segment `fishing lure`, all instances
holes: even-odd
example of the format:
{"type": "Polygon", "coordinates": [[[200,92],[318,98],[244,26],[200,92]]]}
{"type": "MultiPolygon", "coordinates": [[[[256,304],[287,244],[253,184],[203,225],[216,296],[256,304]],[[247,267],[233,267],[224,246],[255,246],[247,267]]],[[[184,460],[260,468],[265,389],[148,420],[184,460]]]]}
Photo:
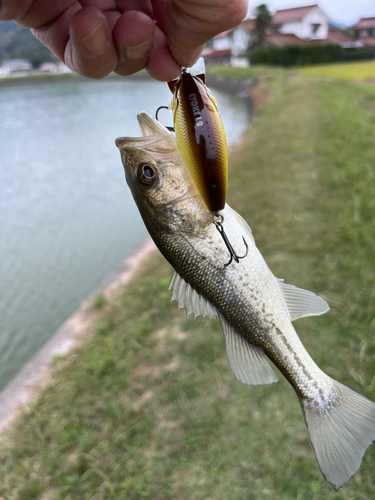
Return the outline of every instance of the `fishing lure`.
{"type": "Polygon", "coordinates": [[[191,72],[183,69],[179,78],[168,82],[168,86],[173,95],[169,108],[173,115],[174,128],[178,147],[185,162],[195,185],[201,197],[210,211],[216,213],[225,207],[228,177],[228,159],[226,137],[216,102],[205,83],[204,63],[202,57],[198,63],[203,64],[203,70],[195,75],[191,72]]]}

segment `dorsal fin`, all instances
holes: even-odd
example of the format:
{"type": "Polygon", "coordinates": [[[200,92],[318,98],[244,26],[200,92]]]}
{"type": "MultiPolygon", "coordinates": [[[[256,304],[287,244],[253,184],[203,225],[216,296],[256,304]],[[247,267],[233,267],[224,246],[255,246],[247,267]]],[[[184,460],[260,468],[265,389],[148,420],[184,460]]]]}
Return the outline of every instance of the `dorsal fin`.
{"type": "Polygon", "coordinates": [[[202,74],[199,74],[195,76],[197,78],[201,80],[204,85],[206,82],[206,76],[203,72],[202,74]]]}
{"type": "Polygon", "coordinates": [[[225,206],[229,208],[233,215],[241,226],[245,233],[245,234],[254,244],[256,246],[254,238],[251,229],[247,223],[240,214],[239,214],[233,209],[227,205],[225,206]]]}
{"type": "Polygon", "coordinates": [[[167,84],[169,88],[172,93],[173,95],[174,93],[174,91],[177,84],[180,80],[180,78],[177,78],[177,79],[167,82],[167,84]]]}
{"type": "Polygon", "coordinates": [[[325,313],[329,310],[328,304],[320,297],[309,291],[298,288],[292,285],[286,284],[281,280],[276,278],[285,301],[289,314],[291,322],[292,321],[299,318],[310,316],[321,315],[325,313]]]}

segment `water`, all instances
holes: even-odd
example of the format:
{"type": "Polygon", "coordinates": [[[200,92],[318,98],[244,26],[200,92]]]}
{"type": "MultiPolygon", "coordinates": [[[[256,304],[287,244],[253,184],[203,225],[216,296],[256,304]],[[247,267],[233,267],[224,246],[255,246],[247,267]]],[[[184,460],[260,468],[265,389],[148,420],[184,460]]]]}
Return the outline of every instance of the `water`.
{"type": "MultiPolygon", "coordinates": [[[[142,110],[154,115],[156,108],[169,102],[171,96],[165,84],[152,81],[124,80],[118,81],[79,81],[35,84],[15,87],[0,87],[0,391],[13,378],[20,369],[43,345],[60,325],[78,308],[80,304],[134,249],[145,235],[146,231],[125,182],[119,154],[114,142],[115,137],[140,135],[135,114],[142,110]]],[[[246,124],[246,112],[242,102],[220,91],[214,91],[227,133],[228,142],[234,142],[246,124]]],[[[168,112],[163,112],[160,119],[169,120],[168,112]]]]}

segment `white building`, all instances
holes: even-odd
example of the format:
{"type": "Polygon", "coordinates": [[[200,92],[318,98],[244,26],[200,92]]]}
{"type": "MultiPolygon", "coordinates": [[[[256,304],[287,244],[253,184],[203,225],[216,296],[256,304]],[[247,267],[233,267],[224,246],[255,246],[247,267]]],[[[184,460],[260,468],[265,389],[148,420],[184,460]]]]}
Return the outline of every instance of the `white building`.
{"type": "Polygon", "coordinates": [[[13,59],[4,62],[2,66],[2,72],[3,76],[8,76],[12,77],[19,76],[25,76],[31,74],[33,69],[32,65],[29,61],[22,59],[13,59]]]}
{"type": "Polygon", "coordinates": [[[202,55],[203,55],[208,63],[220,63],[229,64],[233,66],[248,66],[248,61],[247,57],[243,57],[247,50],[251,42],[255,37],[253,32],[254,26],[254,20],[245,20],[237,27],[219,34],[207,43],[202,55]]]}
{"type": "MultiPolygon", "coordinates": [[[[273,14],[271,27],[266,32],[265,44],[277,47],[283,47],[293,45],[318,45],[331,44],[353,48],[358,46],[340,30],[330,25],[330,19],[316,3],[307,6],[278,10],[273,14]]],[[[247,55],[251,47],[256,43],[255,24],[255,19],[247,19],[235,28],[218,35],[207,44],[203,54],[208,63],[220,63],[236,65],[242,65],[247,64],[247,55]]]]}
{"type": "Polygon", "coordinates": [[[276,11],[272,19],[272,33],[278,33],[292,35],[302,40],[326,40],[328,37],[329,25],[330,19],[320,8],[317,4],[306,6],[280,10],[276,11]]]}

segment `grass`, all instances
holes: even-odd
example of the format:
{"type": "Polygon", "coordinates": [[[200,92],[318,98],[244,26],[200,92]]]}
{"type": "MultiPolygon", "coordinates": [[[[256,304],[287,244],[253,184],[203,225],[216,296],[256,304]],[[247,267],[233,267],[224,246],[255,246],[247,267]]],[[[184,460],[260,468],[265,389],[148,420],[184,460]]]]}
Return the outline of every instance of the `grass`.
{"type": "MultiPolygon", "coordinates": [[[[274,386],[248,387],[238,383],[228,368],[221,331],[216,321],[195,321],[176,310],[176,303],[169,303],[168,283],[172,270],[159,254],[153,254],[138,276],[114,301],[101,304],[100,318],[93,328],[92,339],[64,358],[55,360],[56,369],[52,381],[28,412],[17,421],[0,450],[0,497],[9,500],[62,500],[141,499],[244,500],[259,499],[294,500],[375,499],[375,445],[368,449],[359,472],[341,493],[332,491],[324,482],[318,470],[295,394],[284,379],[274,386]]],[[[375,169],[375,116],[366,112],[365,100],[369,94],[340,81],[321,82],[293,76],[283,78],[243,137],[241,145],[232,153],[228,202],[250,222],[258,247],[276,276],[320,294],[330,303],[331,311],[322,317],[298,320],[295,326],[312,357],[326,373],[375,400],[375,169]]]]}
{"type": "Polygon", "coordinates": [[[303,67],[294,69],[295,72],[307,76],[314,76],[335,78],[347,80],[375,80],[375,60],[371,60],[369,61],[328,64],[303,67]]]}
{"type": "Polygon", "coordinates": [[[93,299],[92,306],[95,309],[102,309],[106,302],[106,299],[103,293],[102,292],[98,292],[93,299]]]}
{"type": "Polygon", "coordinates": [[[286,70],[282,68],[273,67],[265,66],[251,66],[246,68],[226,66],[220,65],[215,66],[208,65],[206,68],[206,74],[209,76],[214,76],[226,78],[232,78],[242,80],[247,80],[252,78],[272,76],[273,77],[281,76],[286,74],[286,70]]]}

